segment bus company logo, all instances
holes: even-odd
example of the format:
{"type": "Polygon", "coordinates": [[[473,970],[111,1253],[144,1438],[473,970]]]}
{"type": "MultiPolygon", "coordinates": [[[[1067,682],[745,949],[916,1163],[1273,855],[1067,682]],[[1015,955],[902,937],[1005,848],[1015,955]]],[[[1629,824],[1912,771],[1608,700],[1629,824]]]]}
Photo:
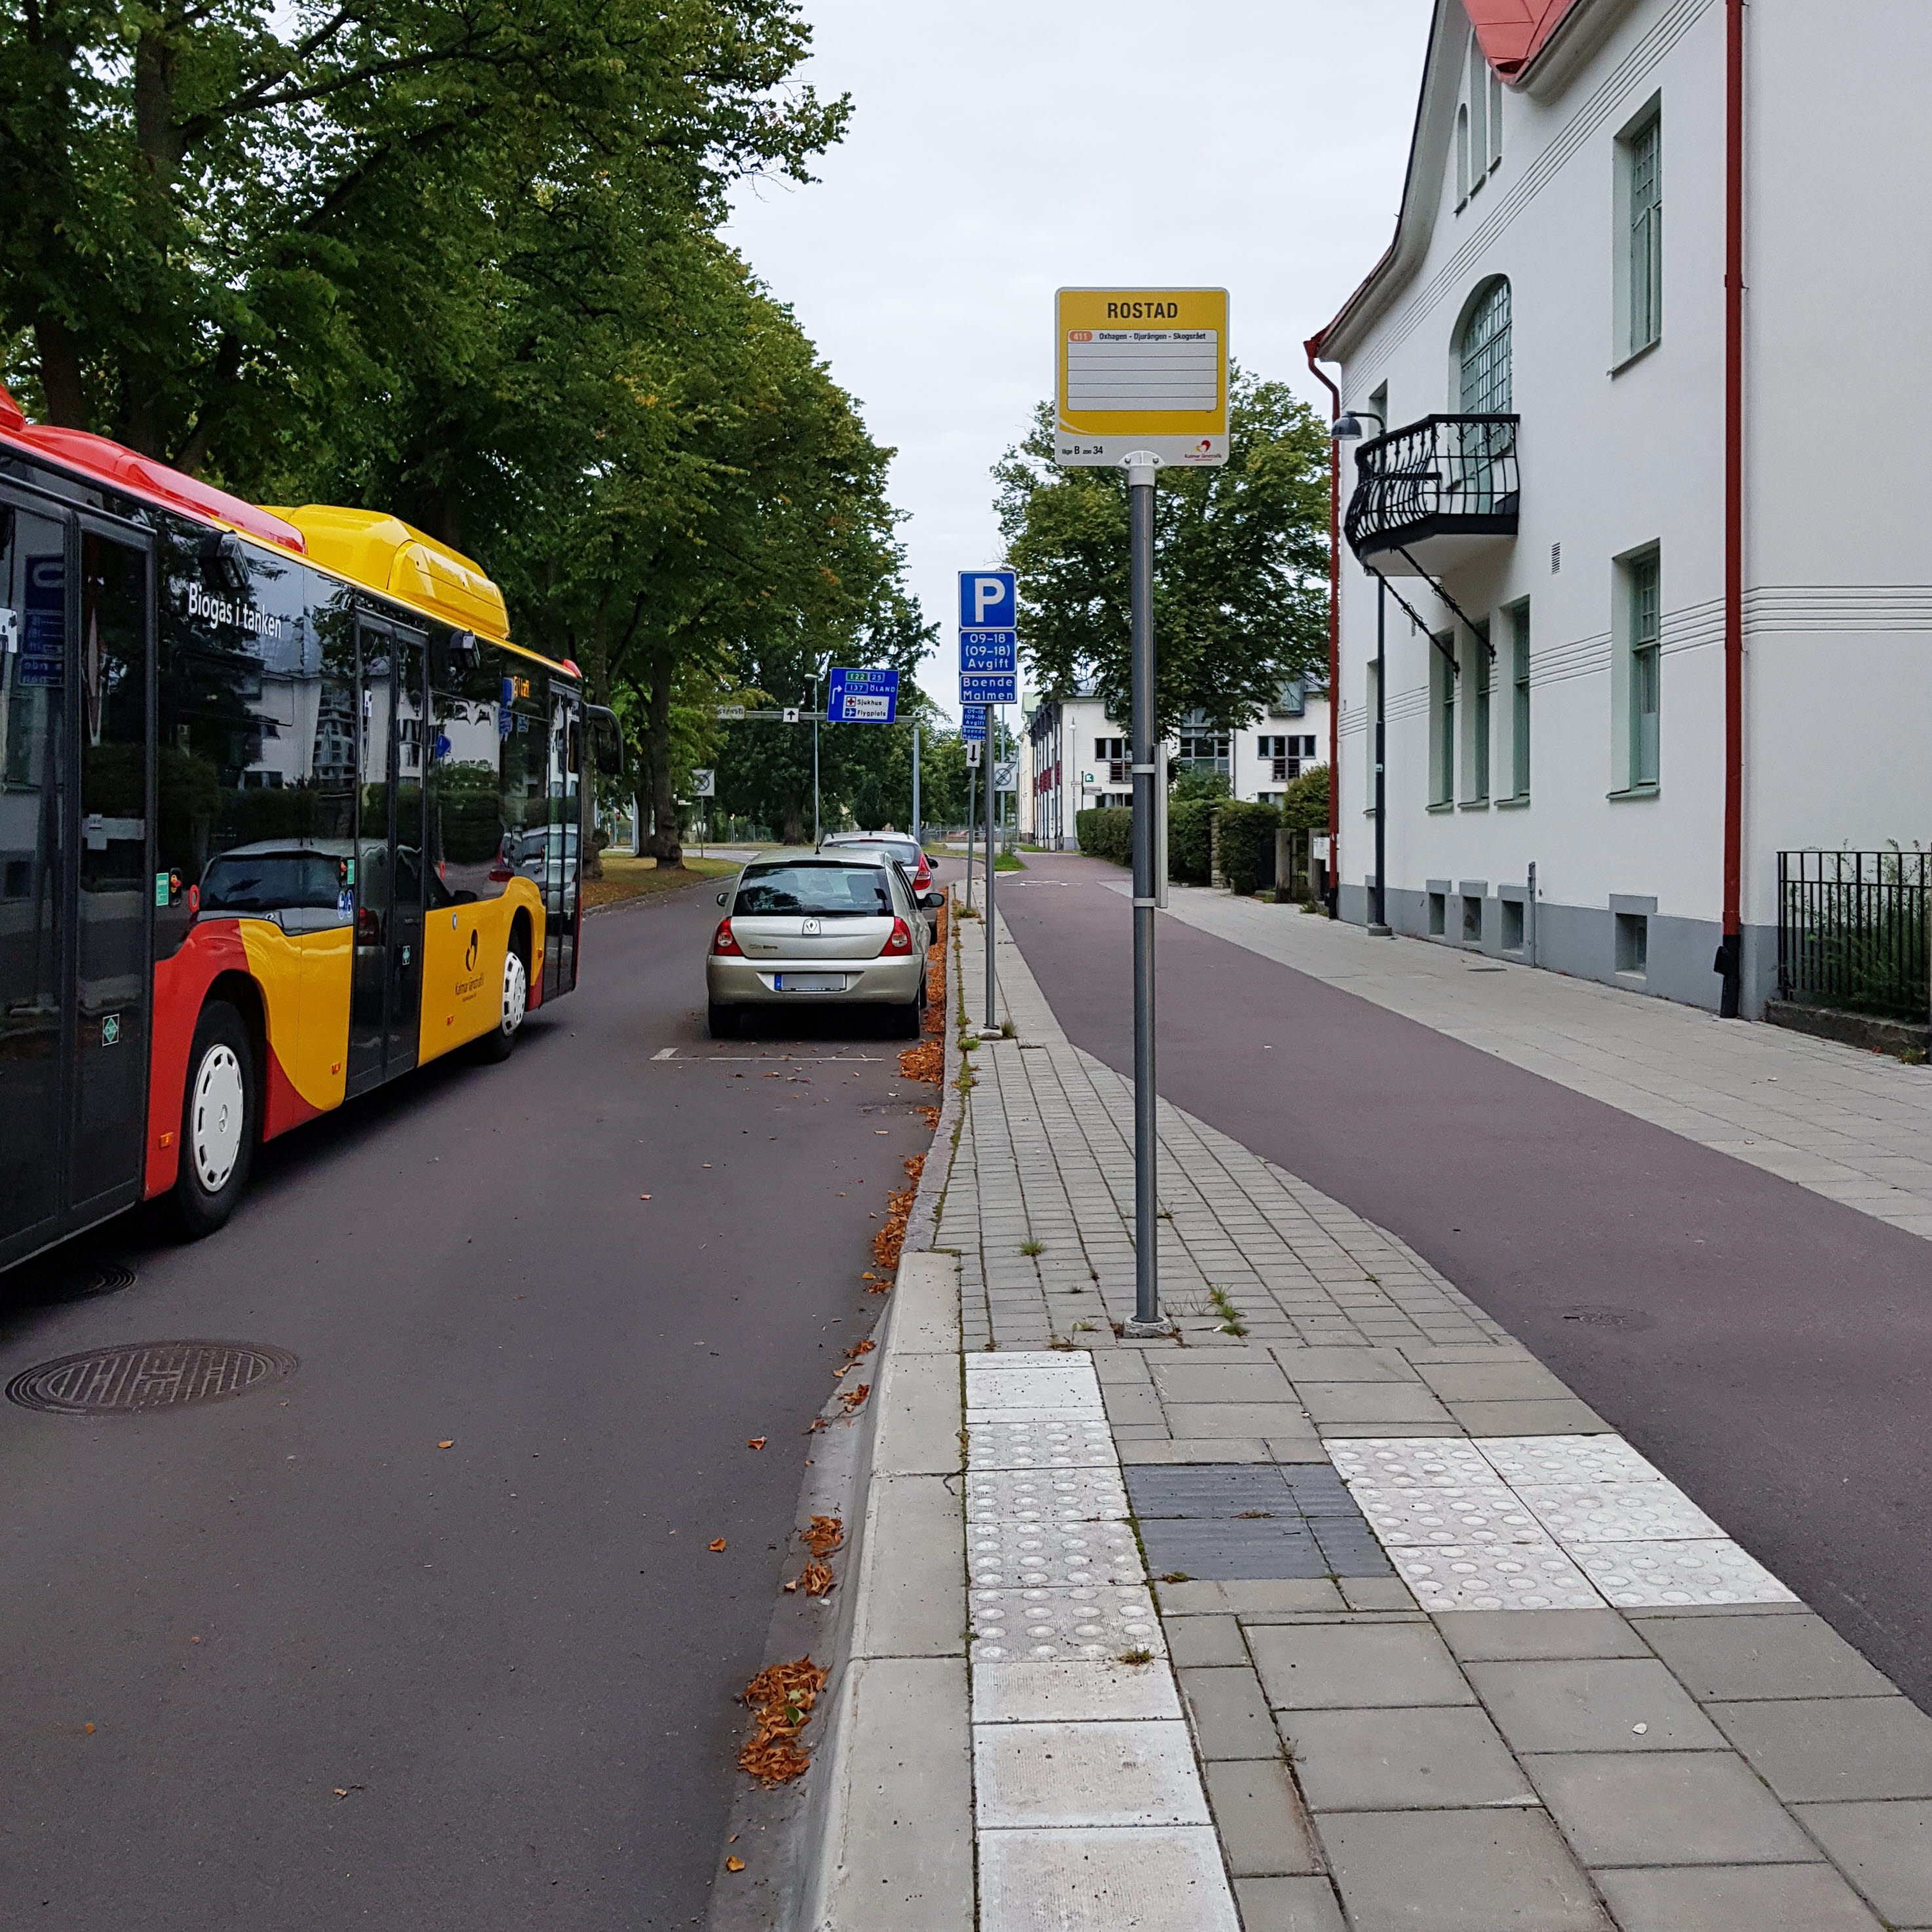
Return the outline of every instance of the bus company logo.
{"type": "Polygon", "coordinates": [[[473,973],[477,961],[479,947],[478,932],[473,928],[470,938],[465,958],[466,970],[473,973]]]}
{"type": "Polygon", "coordinates": [[[185,586],[185,613],[188,617],[238,628],[251,636],[279,637],[286,620],[278,614],[258,610],[252,604],[211,595],[200,585],[190,581],[185,586]]]}

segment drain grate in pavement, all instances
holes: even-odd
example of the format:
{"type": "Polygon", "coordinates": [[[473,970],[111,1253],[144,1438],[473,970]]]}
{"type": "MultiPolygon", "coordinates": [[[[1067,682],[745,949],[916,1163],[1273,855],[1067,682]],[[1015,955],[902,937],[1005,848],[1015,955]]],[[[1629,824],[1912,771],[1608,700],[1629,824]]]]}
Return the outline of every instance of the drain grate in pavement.
{"type": "Polygon", "coordinates": [[[7,1384],[7,1399],[19,1406],[46,1413],[86,1416],[142,1414],[226,1400],[292,1374],[298,1364],[293,1354],[274,1347],[237,1342],[191,1340],[120,1345],[70,1354],[24,1371],[7,1384]]]}
{"type": "Polygon", "coordinates": [[[1128,1490],[1150,1570],[1156,1576],[1176,1571],[1207,1580],[1260,1580],[1390,1575],[1392,1567],[1358,1506],[1332,1466],[1232,1465],[1134,1466],[1126,1471],[1128,1490]]]}

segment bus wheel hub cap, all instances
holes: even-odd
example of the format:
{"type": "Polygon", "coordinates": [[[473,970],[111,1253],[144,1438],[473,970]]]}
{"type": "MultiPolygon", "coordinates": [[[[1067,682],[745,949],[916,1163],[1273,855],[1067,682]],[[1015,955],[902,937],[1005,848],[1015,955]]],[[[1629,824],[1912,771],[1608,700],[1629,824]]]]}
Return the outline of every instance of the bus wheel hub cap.
{"type": "Polygon", "coordinates": [[[506,956],[504,976],[502,1026],[506,1034],[518,1031],[524,1017],[526,1004],[526,980],[522,962],[518,955],[512,951],[506,956]]]}
{"type": "Polygon", "coordinates": [[[201,1186],[209,1193],[218,1192],[232,1174],[240,1152],[245,1113],[244,1087],[239,1061],[232,1050],[225,1045],[217,1045],[202,1058],[196,1077],[192,1114],[192,1152],[201,1186]]]}

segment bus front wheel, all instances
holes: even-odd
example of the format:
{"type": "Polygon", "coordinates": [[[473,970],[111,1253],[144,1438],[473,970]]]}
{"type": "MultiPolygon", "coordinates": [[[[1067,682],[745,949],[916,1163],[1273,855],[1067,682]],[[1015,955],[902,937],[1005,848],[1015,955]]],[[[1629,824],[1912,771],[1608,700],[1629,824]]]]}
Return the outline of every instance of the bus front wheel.
{"type": "Polygon", "coordinates": [[[176,1217],[191,1239],[210,1234],[225,1224],[247,1186],[259,1129],[254,1047],[247,1028],[235,1007],[218,1000],[206,1006],[198,1022],[190,1053],[181,1131],[179,1168],[173,1196],[176,1217]]]}
{"type": "Polygon", "coordinates": [[[527,1011],[529,975],[522,957],[514,945],[507,950],[505,960],[499,1022],[489,1033],[482,1036],[478,1043],[478,1055],[486,1061],[499,1062],[509,1058],[527,1011]]]}

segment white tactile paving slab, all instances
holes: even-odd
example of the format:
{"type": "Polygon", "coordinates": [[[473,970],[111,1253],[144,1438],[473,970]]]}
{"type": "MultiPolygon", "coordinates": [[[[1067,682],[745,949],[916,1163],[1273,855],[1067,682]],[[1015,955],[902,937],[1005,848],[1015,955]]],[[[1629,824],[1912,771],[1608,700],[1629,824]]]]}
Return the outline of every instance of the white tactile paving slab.
{"type": "Polygon", "coordinates": [[[1609,1434],[1484,1438],[1471,1444],[1498,1474],[1514,1487],[1532,1484],[1665,1481],[1660,1473],[1621,1437],[1609,1434]]]}
{"type": "Polygon", "coordinates": [[[1690,1539],[1723,1539],[1722,1529],[1672,1484],[1660,1478],[1652,1481],[1516,1484],[1514,1492],[1540,1522],[1564,1544],[1690,1539]]]}
{"type": "Polygon", "coordinates": [[[1149,1589],[1144,1586],[1091,1588],[968,1588],[969,1621],[972,1657],[978,1660],[1108,1660],[1142,1652],[1164,1655],[1166,1642],[1149,1589]]]}
{"type": "Polygon", "coordinates": [[[1206,1825],[1211,1822],[1186,1723],[1177,1720],[982,1725],[974,1733],[976,1806],[982,1830],[1206,1825]]]}
{"type": "Polygon", "coordinates": [[[1109,1426],[1105,1420],[1027,1418],[1018,1420],[979,1420],[968,1428],[968,1469],[1023,1469],[1058,1468],[1117,1468],[1118,1460],[1109,1426]]]}
{"type": "Polygon", "coordinates": [[[1400,1478],[1386,1481],[1356,1477],[1348,1480],[1349,1492],[1391,1555],[1400,1548],[1415,1545],[1542,1546],[1552,1544],[1552,1535],[1506,1485],[1494,1479],[1483,1484],[1431,1484],[1417,1478],[1400,1478]]]}
{"type": "Polygon", "coordinates": [[[968,1580],[976,1587],[1102,1585],[1133,1586],[1145,1582],[1145,1571],[1138,1544],[1129,1526],[1120,1521],[1023,1522],[977,1521],[968,1526],[968,1580]]]}
{"type": "Polygon", "coordinates": [[[1340,1474],[1352,1485],[1358,1479],[1384,1483],[1403,1480],[1444,1487],[1467,1486],[1498,1481],[1498,1473],[1484,1458],[1473,1442],[1464,1438],[1412,1437],[1390,1438],[1325,1438],[1322,1445],[1340,1474]]]}
{"type": "Polygon", "coordinates": [[[1571,1544],[1570,1553],[1610,1603],[1619,1607],[1797,1601],[1795,1595],[1733,1541],[1721,1538],[1571,1544]]]}
{"type": "Polygon", "coordinates": [[[1090,1353],[1084,1350],[1000,1350],[969,1352],[964,1356],[966,1372],[970,1378],[1016,1368],[1043,1367],[1094,1375],[1090,1353]]]}
{"type": "Polygon", "coordinates": [[[1545,1538],[1537,1545],[1451,1545],[1390,1549],[1390,1558],[1423,1609],[1436,1611],[1602,1608],[1604,1599],[1575,1562],[1551,1539],[1545,1538]]]}
{"type": "Polygon", "coordinates": [[[974,1724],[1024,1723],[1179,1718],[1183,1714],[1172,1672],[1162,1662],[1133,1666],[1090,1660],[1002,1660],[976,1655],[972,1675],[972,1715],[974,1724]]]}
{"type": "Polygon", "coordinates": [[[969,1524],[979,1521],[1016,1524],[1034,1522],[1125,1520],[1129,1504],[1118,1465],[1114,1468],[1038,1471],[969,1470],[966,1479],[966,1516],[969,1524]]]}
{"type": "Polygon", "coordinates": [[[1218,1842],[1211,1826],[1111,1829],[994,1830],[984,1833],[979,1842],[981,1932],[1241,1932],[1218,1842]]]}

